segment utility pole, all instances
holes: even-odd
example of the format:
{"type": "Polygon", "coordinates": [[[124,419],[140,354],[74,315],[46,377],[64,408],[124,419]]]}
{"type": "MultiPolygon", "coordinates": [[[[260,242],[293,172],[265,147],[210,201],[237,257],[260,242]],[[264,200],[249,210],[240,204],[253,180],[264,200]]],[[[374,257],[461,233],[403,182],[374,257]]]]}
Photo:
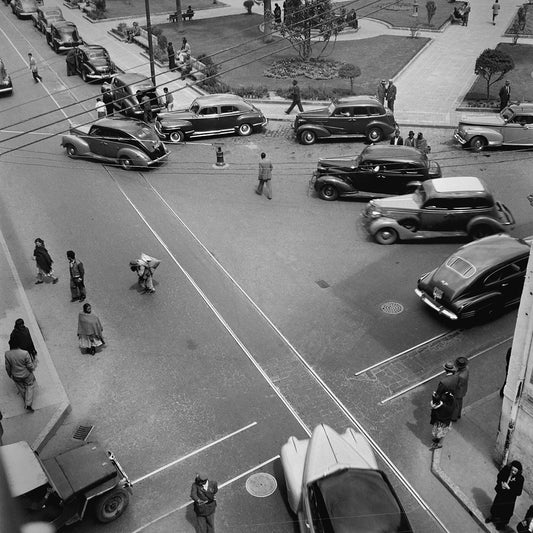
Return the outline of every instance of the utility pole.
{"type": "Polygon", "coordinates": [[[145,0],[145,4],[146,18],[148,39],[149,49],[149,55],[150,69],[152,82],[155,87],[156,81],[154,61],[154,53],[152,39],[152,31],[150,13],[150,9],[149,0],[145,0]]]}
{"type": "Polygon", "coordinates": [[[182,12],[181,0],[175,0],[176,6],[176,18],[177,16],[176,22],[178,30],[180,30],[183,22],[181,14],[182,12]]]}

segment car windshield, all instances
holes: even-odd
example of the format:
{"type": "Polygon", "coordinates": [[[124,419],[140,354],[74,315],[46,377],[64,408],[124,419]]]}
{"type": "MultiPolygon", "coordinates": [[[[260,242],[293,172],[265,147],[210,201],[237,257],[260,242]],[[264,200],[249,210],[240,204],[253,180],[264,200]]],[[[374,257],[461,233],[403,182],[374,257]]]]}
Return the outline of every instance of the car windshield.
{"type": "Polygon", "coordinates": [[[191,105],[191,106],[189,110],[192,113],[197,114],[200,108],[199,104],[195,102],[191,105]]]}
{"type": "Polygon", "coordinates": [[[311,484],[308,488],[312,519],[316,531],[326,533],[351,533],[358,531],[369,533],[407,533],[412,532],[409,522],[395,495],[391,486],[382,472],[374,470],[346,469],[321,479],[311,484]]]}
{"type": "Polygon", "coordinates": [[[103,50],[93,50],[88,53],[89,60],[90,59],[106,59],[107,57],[107,53],[103,50]]]}
{"type": "Polygon", "coordinates": [[[427,196],[425,191],[423,187],[423,185],[420,185],[413,193],[413,199],[416,204],[421,205],[425,202],[427,196]]]}
{"type": "Polygon", "coordinates": [[[141,140],[145,140],[158,141],[159,139],[158,137],[150,127],[146,125],[140,125],[139,129],[136,130],[133,135],[139,139],[141,140]]]}
{"type": "Polygon", "coordinates": [[[337,107],[335,103],[332,102],[328,107],[328,112],[331,116],[337,107]]]}
{"type": "Polygon", "coordinates": [[[505,108],[501,113],[501,117],[507,121],[509,121],[514,115],[513,111],[509,108],[505,108]]]}

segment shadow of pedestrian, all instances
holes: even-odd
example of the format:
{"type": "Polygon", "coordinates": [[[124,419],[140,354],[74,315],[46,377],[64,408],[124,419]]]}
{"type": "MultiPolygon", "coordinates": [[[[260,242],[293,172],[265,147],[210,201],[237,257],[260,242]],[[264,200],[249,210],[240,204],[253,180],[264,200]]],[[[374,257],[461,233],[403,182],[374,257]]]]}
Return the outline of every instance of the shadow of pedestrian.
{"type": "Polygon", "coordinates": [[[412,394],[411,399],[411,403],[414,407],[413,412],[414,422],[406,422],[406,427],[419,439],[422,444],[430,446],[432,437],[431,436],[430,413],[431,415],[430,403],[433,390],[435,390],[437,383],[430,382],[424,387],[412,394]]]}
{"type": "Polygon", "coordinates": [[[473,487],[471,492],[473,501],[484,516],[489,516],[490,512],[490,508],[492,504],[492,498],[487,493],[484,489],[477,487],[473,487]]]}

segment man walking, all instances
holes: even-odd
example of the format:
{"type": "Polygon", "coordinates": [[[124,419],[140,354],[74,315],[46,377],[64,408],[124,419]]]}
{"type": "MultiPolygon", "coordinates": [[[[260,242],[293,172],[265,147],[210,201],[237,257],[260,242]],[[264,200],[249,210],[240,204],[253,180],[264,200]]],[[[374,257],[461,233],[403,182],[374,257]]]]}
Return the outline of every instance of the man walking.
{"type": "Polygon", "coordinates": [[[384,105],[385,99],[387,95],[387,91],[386,80],[383,79],[379,84],[376,92],[377,98],[382,105],[384,105]]]}
{"type": "Polygon", "coordinates": [[[500,7],[499,0],[495,0],[494,4],[492,6],[492,22],[494,26],[495,24],[495,20],[499,13],[500,9],[500,7]]]}
{"type": "Polygon", "coordinates": [[[216,502],[215,495],[218,491],[218,486],[216,481],[209,481],[206,474],[197,474],[194,482],[191,488],[190,496],[194,503],[194,511],[197,517],[198,533],[215,533],[214,515],[216,508],[216,502]]]}
{"type": "Polygon", "coordinates": [[[510,81],[506,80],[505,84],[501,88],[499,92],[500,104],[500,111],[502,111],[508,105],[510,100],[511,88],[510,81]]]}
{"type": "Polygon", "coordinates": [[[172,111],[174,106],[174,98],[172,92],[171,94],[166,86],[163,90],[164,92],[164,99],[165,107],[168,111],[172,111]]]}
{"type": "Polygon", "coordinates": [[[301,101],[301,93],[298,84],[297,80],[293,80],[292,85],[293,83],[292,90],[292,102],[289,108],[285,112],[286,114],[290,114],[292,110],[295,106],[298,106],[299,111],[302,112],[304,111],[301,101]]]}
{"type": "Polygon", "coordinates": [[[468,359],[464,357],[460,357],[455,360],[456,376],[458,381],[455,396],[456,399],[452,416],[452,421],[455,422],[461,418],[463,399],[466,395],[468,389],[469,371],[467,367],[468,363],[468,359]]]}
{"type": "Polygon", "coordinates": [[[24,400],[26,410],[30,412],[34,411],[32,407],[35,379],[33,372],[35,366],[28,352],[16,347],[5,352],[5,366],[8,376],[14,381],[19,393],[24,400]]]}
{"type": "Polygon", "coordinates": [[[389,82],[388,86],[386,90],[387,107],[393,112],[394,110],[394,103],[396,98],[397,92],[397,88],[394,84],[392,79],[390,79],[389,82]]]}
{"type": "Polygon", "coordinates": [[[10,335],[9,346],[11,350],[18,348],[28,352],[33,362],[35,361],[37,354],[29,329],[25,325],[23,318],[18,318],[15,322],[14,328],[10,335]]]}
{"type": "Polygon", "coordinates": [[[42,77],[39,75],[36,61],[32,54],[33,53],[28,53],[29,63],[29,67],[32,73],[35,82],[42,82],[42,77]]]}
{"type": "Polygon", "coordinates": [[[270,201],[272,198],[272,193],[271,182],[273,165],[270,159],[266,157],[266,155],[263,151],[260,156],[259,167],[258,181],[259,180],[258,186],[255,192],[259,195],[262,195],[264,186],[265,188],[267,197],[270,201]]]}
{"type": "Polygon", "coordinates": [[[71,302],[79,301],[82,302],[86,299],[86,291],[84,283],[84,275],[85,273],[83,263],[75,258],[75,252],[69,249],[66,254],[69,264],[70,278],[71,302]]]}

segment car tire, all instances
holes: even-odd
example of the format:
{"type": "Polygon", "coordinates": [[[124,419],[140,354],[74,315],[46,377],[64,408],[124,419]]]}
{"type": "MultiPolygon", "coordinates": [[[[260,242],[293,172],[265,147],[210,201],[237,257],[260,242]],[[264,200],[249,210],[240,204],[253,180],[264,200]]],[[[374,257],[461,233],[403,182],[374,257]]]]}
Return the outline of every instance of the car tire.
{"type": "Polygon", "coordinates": [[[72,158],[72,157],[76,157],[78,154],[78,152],[75,146],[71,144],[67,144],[66,146],[65,144],[65,149],[68,156],[72,158]]]}
{"type": "Polygon", "coordinates": [[[237,131],[240,136],[248,136],[252,134],[253,130],[252,126],[247,123],[243,123],[245,124],[241,124],[238,128],[237,131]]]}
{"type": "Polygon", "coordinates": [[[470,237],[474,240],[478,240],[484,237],[486,237],[494,234],[495,232],[493,228],[486,224],[475,224],[470,228],[469,233],[470,237]]]}
{"type": "Polygon", "coordinates": [[[418,231],[419,227],[419,221],[415,219],[409,218],[411,219],[405,219],[398,222],[401,226],[409,230],[410,231],[414,232],[418,231]]]}
{"type": "Polygon", "coordinates": [[[334,201],[338,199],[339,195],[339,193],[337,189],[334,185],[329,184],[324,184],[320,189],[319,191],[319,195],[321,199],[328,201],[334,201]]]}
{"type": "Polygon", "coordinates": [[[115,520],[121,516],[129,505],[129,494],[124,488],[117,488],[100,497],[97,501],[95,510],[97,520],[102,523],[108,523],[115,520]]]}
{"type": "Polygon", "coordinates": [[[311,145],[315,143],[316,141],[316,135],[313,131],[309,130],[303,130],[299,135],[299,140],[301,144],[306,145],[311,145]]]}
{"type": "Polygon", "coordinates": [[[486,139],[480,136],[476,136],[470,141],[469,145],[473,152],[480,152],[486,148],[487,144],[487,143],[486,139]]]}
{"type": "Polygon", "coordinates": [[[123,156],[119,158],[119,164],[123,170],[130,170],[134,168],[134,164],[132,160],[128,157],[123,156]]]}
{"type": "Polygon", "coordinates": [[[371,143],[376,143],[382,140],[383,136],[383,133],[380,127],[371,127],[367,132],[367,140],[371,143]]]}
{"type": "Polygon", "coordinates": [[[175,131],[174,131],[169,134],[169,140],[173,143],[181,143],[185,141],[185,136],[183,132],[179,130],[175,131]]]}
{"type": "Polygon", "coordinates": [[[396,230],[392,228],[388,227],[384,227],[379,229],[374,235],[374,239],[375,239],[377,243],[384,245],[390,245],[396,243],[398,239],[398,234],[396,230]]]}

